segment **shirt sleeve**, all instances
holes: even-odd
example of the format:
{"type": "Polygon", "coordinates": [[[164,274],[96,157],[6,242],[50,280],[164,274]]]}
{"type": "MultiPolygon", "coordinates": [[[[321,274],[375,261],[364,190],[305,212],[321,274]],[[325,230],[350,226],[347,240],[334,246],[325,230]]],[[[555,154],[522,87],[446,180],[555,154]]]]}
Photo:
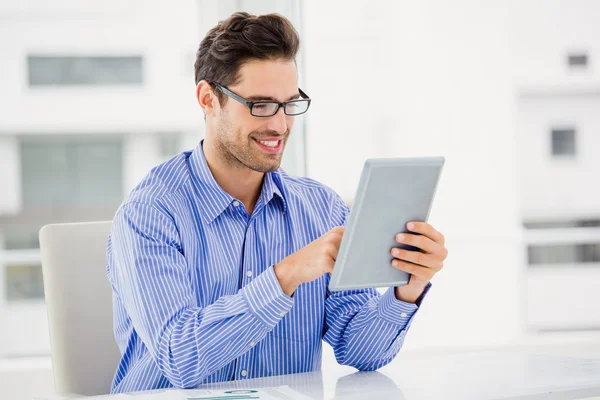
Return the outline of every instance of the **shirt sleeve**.
{"type": "MultiPolygon", "coordinates": [[[[336,292],[330,292],[327,288],[327,297],[325,303],[325,329],[324,340],[332,346],[338,363],[351,366],[364,371],[375,370],[391,362],[402,346],[407,332],[422,301],[431,287],[429,282],[423,293],[415,304],[403,302],[396,298],[394,288],[389,288],[383,296],[375,289],[351,290],[336,292]]],[[[338,196],[334,203],[332,211],[332,226],[345,226],[349,213],[349,209],[338,196]]]]}
{"type": "Polygon", "coordinates": [[[135,329],[162,373],[175,387],[184,388],[195,387],[205,378],[250,350],[253,344],[263,339],[292,307],[293,299],[283,293],[272,266],[234,295],[224,296],[207,307],[197,307],[189,277],[187,263],[181,251],[179,235],[173,219],[166,213],[153,206],[139,203],[128,203],[119,209],[115,217],[111,233],[112,255],[109,261],[112,284],[120,297],[135,329]]]}

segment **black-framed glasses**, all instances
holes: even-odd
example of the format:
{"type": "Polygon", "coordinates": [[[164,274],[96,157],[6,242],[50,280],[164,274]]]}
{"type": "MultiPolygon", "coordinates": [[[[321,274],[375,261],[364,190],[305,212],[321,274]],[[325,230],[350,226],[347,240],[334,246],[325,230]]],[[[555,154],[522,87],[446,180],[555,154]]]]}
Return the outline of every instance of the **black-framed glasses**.
{"type": "Polygon", "coordinates": [[[227,88],[226,87],[215,82],[211,83],[221,92],[239,102],[247,106],[250,110],[251,115],[258,117],[269,117],[275,115],[278,111],[280,107],[283,107],[285,115],[294,116],[302,114],[306,112],[310,106],[311,100],[302,90],[298,88],[299,94],[303,98],[280,103],[272,101],[249,101],[238,95],[227,88]]]}

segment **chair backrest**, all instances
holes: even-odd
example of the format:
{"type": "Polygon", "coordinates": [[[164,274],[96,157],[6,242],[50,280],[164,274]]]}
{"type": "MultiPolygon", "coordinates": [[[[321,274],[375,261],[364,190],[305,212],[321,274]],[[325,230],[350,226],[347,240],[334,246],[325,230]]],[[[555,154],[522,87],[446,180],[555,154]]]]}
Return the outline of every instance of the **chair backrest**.
{"type": "Polygon", "coordinates": [[[45,297],[48,313],[55,391],[60,394],[99,395],[108,393],[120,358],[120,354],[113,335],[112,291],[106,275],[106,249],[111,222],[92,222],[88,223],[53,224],[44,226],[40,231],[40,241],[45,297]]]}

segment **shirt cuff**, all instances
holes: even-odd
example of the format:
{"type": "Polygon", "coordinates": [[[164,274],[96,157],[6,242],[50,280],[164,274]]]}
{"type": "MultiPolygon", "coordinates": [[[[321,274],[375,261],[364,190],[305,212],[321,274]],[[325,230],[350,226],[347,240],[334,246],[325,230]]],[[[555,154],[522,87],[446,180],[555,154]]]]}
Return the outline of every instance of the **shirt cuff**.
{"type": "Polygon", "coordinates": [[[431,287],[431,283],[428,283],[423,292],[416,302],[417,303],[408,303],[397,299],[395,293],[395,287],[390,287],[381,298],[378,307],[378,313],[381,318],[395,325],[402,326],[407,326],[418,309],[422,301],[431,287]]]}
{"type": "Polygon", "coordinates": [[[251,312],[265,325],[269,328],[273,328],[285,315],[293,307],[293,299],[285,294],[283,291],[272,266],[266,270],[255,278],[252,282],[239,291],[248,304],[251,312]]]}

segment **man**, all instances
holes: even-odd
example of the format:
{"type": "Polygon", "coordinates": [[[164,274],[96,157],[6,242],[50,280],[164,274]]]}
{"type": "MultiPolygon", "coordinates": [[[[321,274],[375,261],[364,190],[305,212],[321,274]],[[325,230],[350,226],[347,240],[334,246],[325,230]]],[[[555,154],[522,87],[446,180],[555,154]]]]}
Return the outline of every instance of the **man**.
{"type": "Polygon", "coordinates": [[[295,58],[300,42],[290,21],[278,15],[253,16],[238,12],[212,29],[200,44],[195,65],[196,95],[206,121],[206,137],[193,151],[180,154],[153,170],[132,192],[116,213],[108,248],[108,275],[114,291],[115,335],[122,354],[112,387],[114,393],[170,387],[190,388],[205,383],[320,370],[323,339],[333,347],[338,362],[362,370],[374,370],[390,362],[399,351],[408,328],[433,275],[440,270],[447,255],[443,236],[427,223],[416,222],[407,229],[421,235],[401,234],[396,240],[422,249],[418,252],[391,249],[394,267],[413,274],[407,286],[391,288],[383,296],[373,289],[330,293],[327,287],[349,212],[341,198],[326,186],[306,178],[291,177],[278,167],[296,116],[307,111],[311,100],[299,87],[295,58]]]}

